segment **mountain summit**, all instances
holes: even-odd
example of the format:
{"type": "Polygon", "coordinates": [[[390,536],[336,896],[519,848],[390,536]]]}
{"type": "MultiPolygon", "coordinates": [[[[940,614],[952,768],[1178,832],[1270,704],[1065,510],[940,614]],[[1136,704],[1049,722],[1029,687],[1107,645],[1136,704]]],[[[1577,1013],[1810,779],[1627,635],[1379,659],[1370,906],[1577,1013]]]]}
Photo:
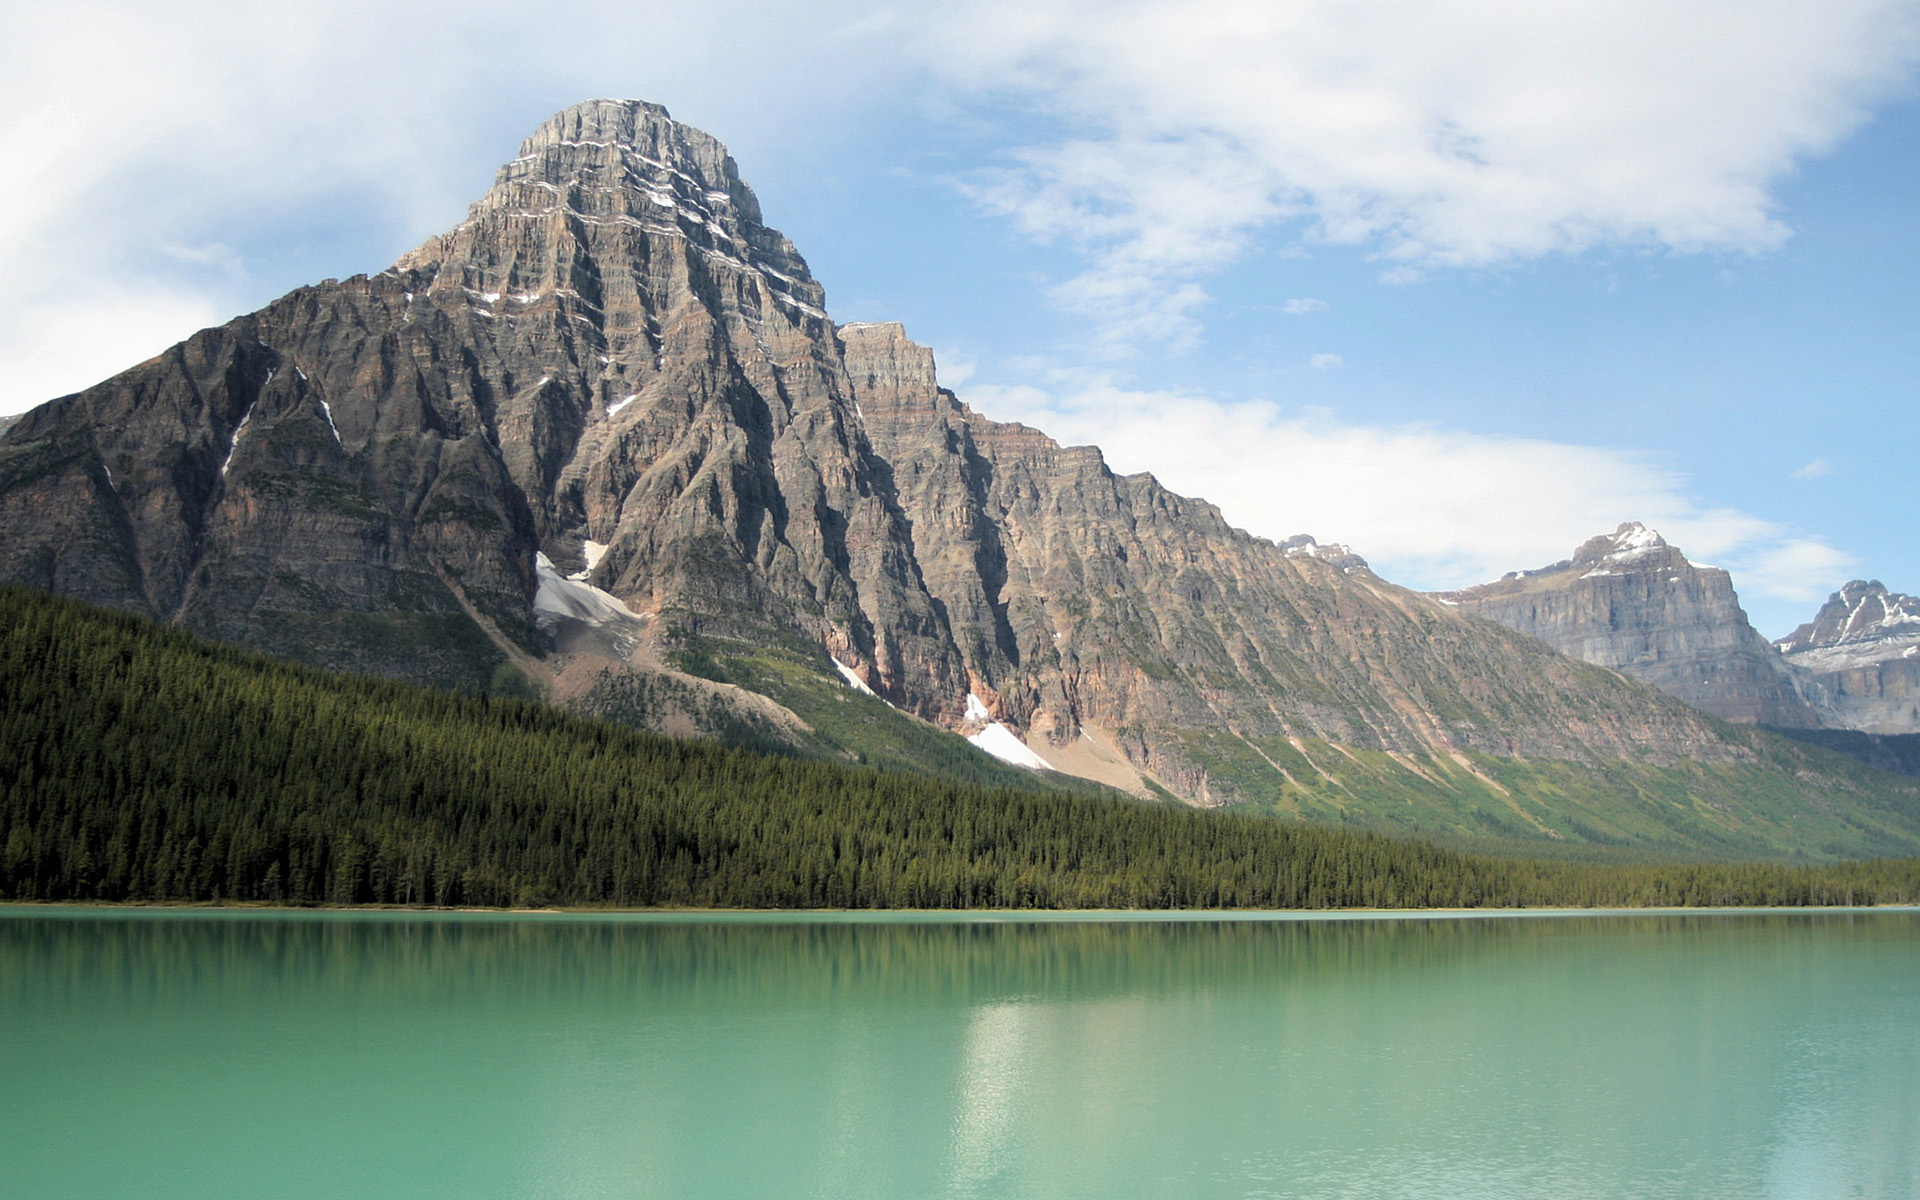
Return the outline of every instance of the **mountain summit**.
{"type": "Polygon", "coordinates": [[[1891,592],[1879,581],[1853,580],[1831,596],[1811,623],[1803,624],[1776,644],[1789,663],[1812,674],[1828,691],[1836,725],[1882,734],[1920,734],[1920,598],[1891,592]]]}
{"type": "Polygon", "coordinates": [[[1692,563],[1656,531],[1636,521],[1582,543],[1568,559],[1462,591],[1437,594],[1442,601],[1542,640],[1571,656],[1630,675],[1711,714],[1733,721],[1793,728],[1817,728],[1822,720],[1800,684],[1741,609],[1726,570],[1692,563]]]}
{"type": "Polygon", "coordinates": [[[933,356],[894,324],[835,325],[804,259],[771,227],[721,144],[640,101],[589,101],[543,123],[461,223],[376,275],[307,286],[86,390],[39,407],[0,434],[0,578],[151,614],[229,641],[316,663],[445,684],[534,687],[553,701],[659,728],[925,769],[968,769],[980,751],[1156,795],[1420,833],[1741,853],[1835,854],[1920,848],[1915,789],[1714,721],[1642,685],[1383,580],[1344,548],[1272,543],[1231,527],[1215,507],[1108,468],[1100,453],[977,414],[938,384],[933,356]]]}

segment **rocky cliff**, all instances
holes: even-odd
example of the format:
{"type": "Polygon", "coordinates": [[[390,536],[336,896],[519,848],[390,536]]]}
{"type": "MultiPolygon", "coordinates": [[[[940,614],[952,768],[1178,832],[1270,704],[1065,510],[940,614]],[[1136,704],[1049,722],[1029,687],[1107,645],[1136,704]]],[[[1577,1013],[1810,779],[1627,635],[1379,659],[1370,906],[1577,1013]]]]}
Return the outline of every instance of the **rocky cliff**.
{"type": "Polygon", "coordinates": [[[1658,693],[1379,578],[1353,553],[1301,538],[1277,545],[1232,528],[1212,506],[1108,469],[1099,452],[975,414],[938,386],[931,354],[893,325],[834,326],[805,261],[762,215],[723,146],[646,103],[601,101],[569,108],[538,129],[461,224],[378,274],[306,287],[83,392],[43,405],[0,434],[0,577],[148,613],[221,638],[318,663],[446,683],[532,684],[552,699],[678,732],[742,738],[901,766],[981,757],[953,733],[1006,761],[1045,764],[1131,790],[1420,832],[1752,852],[1840,853],[1920,843],[1912,795],[1713,721],[1658,693]]]}
{"type": "Polygon", "coordinates": [[[1807,687],[1748,621],[1724,569],[1695,565],[1654,531],[1634,522],[1582,544],[1569,559],[1463,591],[1438,594],[1442,602],[1537,638],[1567,654],[1634,677],[1697,708],[1730,721],[1809,729],[1823,722],[1807,687]]]}
{"type": "Polygon", "coordinates": [[[1920,598],[1891,592],[1879,581],[1853,580],[1831,596],[1812,621],[1775,643],[1788,662],[1812,675],[1824,689],[1830,708],[1829,725],[1879,734],[1920,734],[1920,598]]]}
{"type": "Polygon", "coordinates": [[[1212,505],[1170,493],[1148,475],[1115,476],[1094,447],[1062,447],[1035,429],[984,419],[937,386],[931,353],[907,340],[898,324],[843,326],[846,360],[871,444],[888,463],[926,585],[945,614],[975,692],[1044,756],[1068,753],[1083,739],[1109,745],[1188,796],[1221,801],[1244,798],[1231,781],[1206,772],[1197,744],[1221,739],[1250,748],[1307,738],[1390,752],[1474,751],[1551,758],[1619,757],[1658,745],[1675,754],[1722,754],[1718,741],[1682,709],[1657,707],[1529,641],[1466,620],[1431,600],[1381,580],[1352,552],[1299,538],[1281,546],[1233,529],[1212,505]]]}

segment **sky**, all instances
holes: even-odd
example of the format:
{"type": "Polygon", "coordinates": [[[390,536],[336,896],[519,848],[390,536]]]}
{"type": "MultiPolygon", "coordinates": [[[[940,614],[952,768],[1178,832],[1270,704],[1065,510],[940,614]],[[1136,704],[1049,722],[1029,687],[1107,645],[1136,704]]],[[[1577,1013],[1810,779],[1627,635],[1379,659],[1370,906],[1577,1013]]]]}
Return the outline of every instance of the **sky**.
{"type": "Polygon", "coordinates": [[[306,282],[374,271],[460,218],[525,135],[556,109],[595,96],[649,98],[728,144],[768,216],[806,255],[837,320],[899,320],[937,355],[943,381],[988,417],[1026,422],[1219,505],[1233,523],[1274,538],[1303,532],[1354,547],[1386,578],[1420,588],[1460,587],[1563,558],[1582,540],[1632,519],[1654,526],[1697,561],[1727,567],[1756,626],[1780,637],[1854,576],[1920,592],[1920,403],[1920,5],[1879,0],[1234,0],[663,3],[312,3],[281,12],[253,3],[0,0],[0,280],[0,415],[78,389],[306,282]]]}

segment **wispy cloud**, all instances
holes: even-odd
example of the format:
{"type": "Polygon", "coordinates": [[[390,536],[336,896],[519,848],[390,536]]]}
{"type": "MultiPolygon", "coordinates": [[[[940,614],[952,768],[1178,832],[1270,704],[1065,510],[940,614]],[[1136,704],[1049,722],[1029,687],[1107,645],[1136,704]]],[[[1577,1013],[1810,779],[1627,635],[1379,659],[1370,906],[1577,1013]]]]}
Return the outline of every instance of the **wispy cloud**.
{"type": "Polygon", "coordinates": [[[1822,456],[1811,461],[1791,473],[1791,478],[1797,481],[1808,481],[1830,475],[1833,470],[1831,464],[1822,456]]]}
{"type": "Polygon", "coordinates": [[[1329,306],[1324,300],[1310,298],[1293,298],[1286,300],[1282,306],[1282,312],[1288,315],[1306,315],[1329,311],[1329,306]]]}
{"type": "Polygon", "coordinates": [[[1344,366],[1344,360],[1341,355],[1334,353],[1316,353],[1309,358],[1308,365],[1314,369],[1323,371],[1336,369],[1344,366]]]}
{"type": "Polygon", "coordinates": [[[1037,238],[1069,242],[1085,256],[1084,276],[1061,289],[1062,301],[1094,319],[1126,327],[1125,345],[1145,333],[1172,345],[1191,344],[1205,295],[1195,286],[1277,224],[1297,220],[1307,241],[1369,247],[1390,282],[1437,269],[1494,264],[1616,243],[1694,250],[1767,251],[1788,236],[1770,189],[1801,160],[1835,146],[1904,76],[1916,49],[1914,8],[1900,0],[1705,0],[1680,6],[1651,0],[1464,0],[1437,7],[1425,0],[1246,2],[1215,0],[983,0],[942,10],[928,22],[929,56],[960,90],[1027,99],[1027,110],[1053,116],[1060,134],[1012,154],[1006,167],[976,184],[975,196],[1037,238]]]}
{"type": "Polygon", "coordinates": [[[1215,501],[1234,523],[1272,539],[1303,532],[1353,545],[1390,579],[1429,590],[1467,586],[1562,558],[1582,541],[1630,519],[1653,525],[1689,555],[1733,569],[1744,594],[1816,602],[1841,581],[1853,561],[1845,552],[1759,516],[1705,502],[1691,492],[1685,478],[1629,450],[1479,434],[1424,426],[1375,426],[1347,423],[1322,412],[1291,412],[1269,402],[1227,403],[1192,393],[1127,389],[1104,377],[1056,371],[1043,385],[970,386],[962,397],[989,416],[1030,423],[1065,441],[1097,443],[1120,472],[1149,471],[1174,490],[1215,501]]]}

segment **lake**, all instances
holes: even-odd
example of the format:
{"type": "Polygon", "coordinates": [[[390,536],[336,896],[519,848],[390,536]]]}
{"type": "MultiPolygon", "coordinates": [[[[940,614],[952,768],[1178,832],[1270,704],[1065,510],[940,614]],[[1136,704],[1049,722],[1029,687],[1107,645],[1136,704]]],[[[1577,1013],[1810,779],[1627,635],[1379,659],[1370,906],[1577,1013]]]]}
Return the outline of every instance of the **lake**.
{"type": "Polygon", "coordinates": [[[1109,1197],[1595,1198],[1920,1197],[1920,911],[1231,919],[492,915],[49,909],[0,907],[0,1196],[25,1198],[590,1197],[726,1198],[1109,1197]]]}

